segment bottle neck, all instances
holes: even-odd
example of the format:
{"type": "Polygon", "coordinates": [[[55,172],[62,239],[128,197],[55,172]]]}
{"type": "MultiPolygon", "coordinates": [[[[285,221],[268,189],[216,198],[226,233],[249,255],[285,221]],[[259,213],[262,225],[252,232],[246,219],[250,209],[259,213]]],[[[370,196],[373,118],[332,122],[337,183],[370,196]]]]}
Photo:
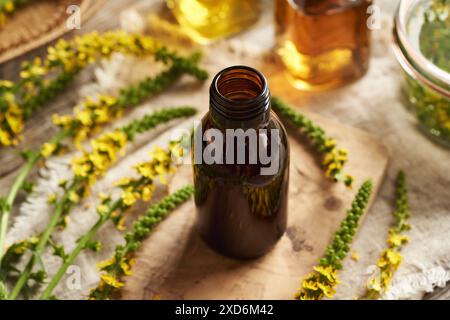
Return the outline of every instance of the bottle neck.
{"type": "Polygon", "coordinates": [[[262,74],[256,70],[252,68],[244,66],[233,66],[223,70],[216,75],[210,87],[210,115],[214,123],[220,128],[225,129],[240,128],[244,129],[261,127],[270,120],[270,94],[266,80],[262,74]]]}

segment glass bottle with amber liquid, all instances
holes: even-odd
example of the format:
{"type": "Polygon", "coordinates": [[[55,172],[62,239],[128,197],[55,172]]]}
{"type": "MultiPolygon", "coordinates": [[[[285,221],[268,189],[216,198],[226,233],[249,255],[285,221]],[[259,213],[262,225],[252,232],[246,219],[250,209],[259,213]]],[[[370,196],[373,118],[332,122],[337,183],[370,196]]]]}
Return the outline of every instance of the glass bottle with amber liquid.
{"type": "Polygon", "coordinates": [[[245,66],[236,66],[225,69],[217,74],[210,87],[210,104],[209,111],[204,117],[194,133],[192,150],[195,193],[195,203],[197,211],[197,225],[200,235],[208,245],[220,253],[231,257],[247,259],[261,256],[268,252],[281,237],[285,231],[287,222],[287,209],[289,174],[289,148],[286,131],[278,118],[271,110],[270,94],[265,77],[256,70],[245,66]]]}
{"type": "Polygon", "coordinates": [[[225,37],[246,29],[257,21],[261,12],[260,0],[167,0],[167,5],[185,32],[186,32],[196,41],[203,44],[225,37]]]}
{"type": "Polygon", "coordinates": [[[373,0],[275,0],[275,14],[277,51],[288,72],[288,76],[296,88],[305,90],[327,89],[351,82],[364,75],[368,68],[370,50],[370,30],[367,22],[369,17],[368,10],[373,0]]]}

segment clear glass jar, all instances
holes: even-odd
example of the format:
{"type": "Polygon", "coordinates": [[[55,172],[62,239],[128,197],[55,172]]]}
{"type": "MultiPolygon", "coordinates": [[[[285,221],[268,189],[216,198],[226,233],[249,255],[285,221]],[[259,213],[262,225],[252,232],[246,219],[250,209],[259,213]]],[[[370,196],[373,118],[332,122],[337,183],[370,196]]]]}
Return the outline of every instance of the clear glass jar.
{"type": "MultiPolygon", "coordinates": [[[[433,30],[431,36],[425,33],[425,24],[430,22],[424,16],[430,10],[430,6],[438,2],[427,0],[401,0],[395,19],[394,34],[394,50],[396,57],[404,72],[405,80],[405,91],[408,101],[407,107],[415,116],[424,132],[437,141],[450,147],[450,76],[449,69],[445,70],[438,66],[440,60],[429,55],[428,46],[435,50],[442,49],[443,58],[450,64],[450,52],[442,47],[450,44],[448,36],[440,36],[433,30]]],[[[446,8],[447,15],[446,19],[450,19],[450,3],[446,2],[446,8]]],[[[445,23],[450,23],[450,20],[445,23]]]]}
{"type": "Polygon", "coordinates": [[[220,38],[225,37],[243,30],[257,21],[259,17],[261,9],[260,0],[167,0],[167,5],[179,23],[195,42],[204,44],[220,38]]]}
{"type": "Polygon", "coordinates": [[[372,2],[371,0],[275,0],[275,15],[277,52],[286,68],[288,77],[296,88],[307,91],[325,89],[345,84],[357,79],[365,74],[369,66],[370,48],[370,30],[367,25],[368,9],[372,2]]]}

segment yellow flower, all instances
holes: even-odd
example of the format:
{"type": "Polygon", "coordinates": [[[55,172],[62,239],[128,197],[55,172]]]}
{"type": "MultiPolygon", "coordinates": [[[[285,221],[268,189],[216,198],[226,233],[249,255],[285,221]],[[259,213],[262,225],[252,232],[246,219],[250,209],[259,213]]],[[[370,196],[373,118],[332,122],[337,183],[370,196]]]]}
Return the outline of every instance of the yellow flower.
{"type": "Polygon", "coordinates": [[[92,168],[92,166],[88,161],[87,155],[82,156],[82,157],[72,160],[72,169],[75,175],[81,177],[87,177],[90,172],[92,168]]]}
{"type": "Polygon", "coordinates": [[[70,191],[69,194],[69,200],[73,203],[78,203],[80,201],[80,197],[76,192],[72,191],[70,191]]]}
{"type": "Polygon", "coordinates": [[[68,225],[70,221],[70,217],[67,215],[63,218],[63,222],[61,226],[63,228],[64,228],[68,225]]]}
{"type": "Polygon", "coordinates": [[[387,250],[386,251],[386,257],[391,265],[396,266],[397,266],[401,263],[402,259],[402,257],[399,253],[389,249],[387,250]]]}
{"type": "Polygon", "coordinates": [[[98,206],[97,205],[96,211],[97,209],[97,212],[101,215],[107,214],[109,211],[109,206],[105,205],[106,204],[102,204],[98,206]]]}
{"type": "Polygon", "coordinates": [[[115,263],[115,259],[113,256],[111,259],[101,262],[97,263],[96,265],[99,270],[103,270],[108,267],[114,264],[115,263]]]}
{"type": "Polygon", "coordinates": [[[22,112],[18,108],[17,106],[11,106],[9,110],[5,113],[5,118],[12,132],[16,134],[22,132],[24,127],[23,124],[22,112]]]}
{"type": "Polygon", "coordinates": [[[15,84],[11,81],[5,80],[0,80],[0,88],[12,88],[14,85],[15,84]]]}
{"type": "Polygon", "coordinates": [[[83,111],[78,112],[76,116],[77,120],[79,120],[83,126],[91,126],[93,122],[91,118],[91,113],[87,110],[81,110],[83,111]]]}
{"type": "Polygon", "coordinates": [[[393,276],[393,272],[391,270],[387,269],[381,272],[380,276],[382,287],[386,290],[389,286],[391,280],[393,276]]]}
{"type": "Polygon", "coordinates": [[[26,244],[25,242],[21,244],[15,248],[14,247],[14,252],[19,255],[19,254],[23,254],[27,248],[26,244]]]}
{"type": "Polygon", "coordinates": [[[57,145],[53,143],[44,143],[41,149],[41,153],[43,157],[47,158],[51,156],[57,148],[57,145]]]}
{"type": "Polygon", "coordinates": [[[357,261],[359,260],[359,256],[357,252],[352,252],[351,256],[352,260],[357,261]]]}
{"type": "Polygon", "coordinates": [[[318,286],[319,288],[323,293],[326,297],[330,298],[334,297],[333,296],[336,292],[332,286],[331,285],[327,285],[320,283],[318,283],[318,286]]]}
{"type": "Polygon", "coordinates": [[[381,290],[381,286],[379,282],[376,278],[373,278],[369,280],[367,284],[368,289],[377,291],[378,292],[382,291],[381,290]]]}
{"type": "Polygon", "coordinates": [[[109,198],[111,197],[106,194],[102,192],[101,191],[98,195],[98,196],[101,200],[105,200],[109,198]]]}
{"type": "Polygon", "coordinates": [[[117,230],[123,231],[126,230],[125,219],[125,217],[121,217],[117,223],[116,226],[117,230]]]}
{"type": "Polygon", "coordinates": [[[313,269],[321,275],[325,277],[330,283],[338,283],[336,271],[332,266],[322,267],[324,266],[315,266],[313,269]]]}
{"type": "Polygon", "coordinates": [[[56,114],[52,115],[52,123],[58,126],[67,127],[71,124],[72,120],[72,117],[67,115],[64,116],[60,116],[56,114]]]}
{"type": "Polygon", "coordinates": [[[110,116],[107,109],[105,108],[98,108],[93,111],[93,113],[95,117],[95,121],[99,124],[107,123],[110,119],[110,116]]]}
{"type": "Polygon", "coordinates": [[[337,163],[333,162],[331,163],[327,166],[326,172],[326,176],[329,177],[333,174],[333,172],[341,168],[337,163]]]}
{"type": "Polygon", "coordinates": [[[387,240],[387,244],[388,243],[390,247],[398,247],[407,243],[409,239],[407,236],[401,235],[394,232],[391,232],[387,240]]]}
{"type": "Polygon", "coordinates": [[[151,179],[154,179],[156,174],[155,175],[154,168],[150,165],[151,164],[147,162],[145,163],[141,163],[137,165],[137,169],[138,173],[144,177],[151,179]]]}
{"type": "Polygon", "coordinates": [[[15,9],[15,8],[14,4],[12,0],[8,0],[4,5],[4,10],[8,13],[12,13],[15,9]]]}
{"type": "Polygon", "coordinates": [[[55,193],[52,193],[48,195],[47,200],[48,203],[53,204],[56,202],[57,197],[55,193]]]}
{"type": "Polygon", "coordinates": [[[152,155],[153,159],[154,159],[160,162],[164,162],[168,160],[169,159],[169,155],[167,151],[159,147],[155,147],[151,155],[152,155]]]}
{"type": "Polygon", "coordinates": [[[132,180],[129,178],[123,178],[113,184],[116,186],[125,186],[131,183],[132,180]]]}
{"type": "Polygon", "coordinates": [[[121,260],[120,266],[125,275],[128,276],[132,275],[131,268],[132,266],[127,262],[123,260],[122,262],[121,260]]]}
{"type": "Polygon", "coordinates": [[[147,185],[149,186],[144,186],[142,189],[142,199],[145,201],[150,201],[152,197],[154,189],[155,188],[154,185],[147,185]]]}
{"type": "Polygon", "coordinates": [[[12,143],[10,134],[2,129],[0,129],[0,144],[6,146],[10,146],[12,143]]]}
{"type": "Polygon", "coordinates": [[[306,278],[306,279],[303,280],[302,287],[305,290],[312,290],[314,291],[319,289],[318,284],[316,281],[311,281],[311,280],[306,278]]]}
{"type": "Polygon", "coordinates": [[[117,130],[111,133],[107,133],[92,141],[91,144],[93,149],[91,153],[85,152],[81,157],[77,158],[72,161],[72,168],[76,175],[81,177],[88,178],[89,183],[93,183],[97,177],[102,176],[107,168],[111,166],[116,160],[116,155],[125,145],[127,138],[125,134],[119,130],[117,130]]]}
{"type": "Polygon", "coordinates": [[[328,149],[334,148],[337,144],[336,140],[331,138],[330,138],[326,140],[324,146],[328,149]]]}
{"type": "Polygon", "coordinates": [[[37,244],[39,242],[39,238],[34,236],[32,238],[31,236],[28,240],[29,243],[33,244],[37,244]]]}
{"type": "Polygon", "coordinates": [[[128,206],[132,206],[140,197],[140,194],[136,192],[131,188],[128,188],[123,192],[122,197],[124,204],[128,206]]]}
{"type": "Polygon", "coordinates": [[[109,162],[109,159],[104,155],[98,152],[93,152],[89,154],[89,159],[97,170],[102,171],[103,171],[106,169],[109,162]]]}
{"type": "Polygon", "coordinates": [[[325,166],[326,166],[332,162],[334,161],[334,154],[332,153],[327,153],[324,157],[323,162],[322,160],[322,165],[325,166]]]}
{"type": "Polygon", "coordinates": [[[105,282],[107,284],[115,288],[121,288],[124,284],[118,280],[113,276],[108,274],[102,274],[101,276],[101,280],[105,282]]]}
{"type": "Polygon", "coordinates": [[[386,249],[382,254],[379,260],[378,261],[377,266],[380,268],[384,268],[390,266],[397,268],[399,264],[400,264],[402,260],[402,256],[397,252],[390,249],[386,249]]]}
{"type": "Polygon", "coordinates": [[[385,252],[384,251],[382,255],[379,259],[377,263],[377,265],[379,268],[383,268],[389,265],[389,261],[387,260],[385,256],[385,252]]]}

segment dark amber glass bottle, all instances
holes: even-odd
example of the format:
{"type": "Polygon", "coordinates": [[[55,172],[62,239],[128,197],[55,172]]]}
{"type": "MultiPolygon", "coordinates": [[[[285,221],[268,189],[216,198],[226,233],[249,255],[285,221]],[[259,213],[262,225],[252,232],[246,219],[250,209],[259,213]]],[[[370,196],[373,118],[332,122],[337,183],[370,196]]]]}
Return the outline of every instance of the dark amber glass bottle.
{"type": "Polygon", "coordinates": [[[210,107],[196,131],[193,139],[194,183],[196,191],[195,200],[197,211],[197,225],[200,235],[209,246],[221,253],[228,256],[247,259],[261,256],[268,252],[284,233],[287,221],[287,206],[289,171],[289,148],[286,131],[278,118],[271,110],[269,89],[265,77],[256,70],[245,66],[234,66],[219,72],[213,80],[210,90],[210,107]],[[223,137],[223,146],[210,153],[207,152],[211,145],[219,141],[218,135],[223,137]],[[215,155],[215,162],[205,158],[210,154],[215,155]],[[207,133],[214,130],[213,136],[207,133]],[[261,154],[269,156],[264,158],[261,154]]]}

